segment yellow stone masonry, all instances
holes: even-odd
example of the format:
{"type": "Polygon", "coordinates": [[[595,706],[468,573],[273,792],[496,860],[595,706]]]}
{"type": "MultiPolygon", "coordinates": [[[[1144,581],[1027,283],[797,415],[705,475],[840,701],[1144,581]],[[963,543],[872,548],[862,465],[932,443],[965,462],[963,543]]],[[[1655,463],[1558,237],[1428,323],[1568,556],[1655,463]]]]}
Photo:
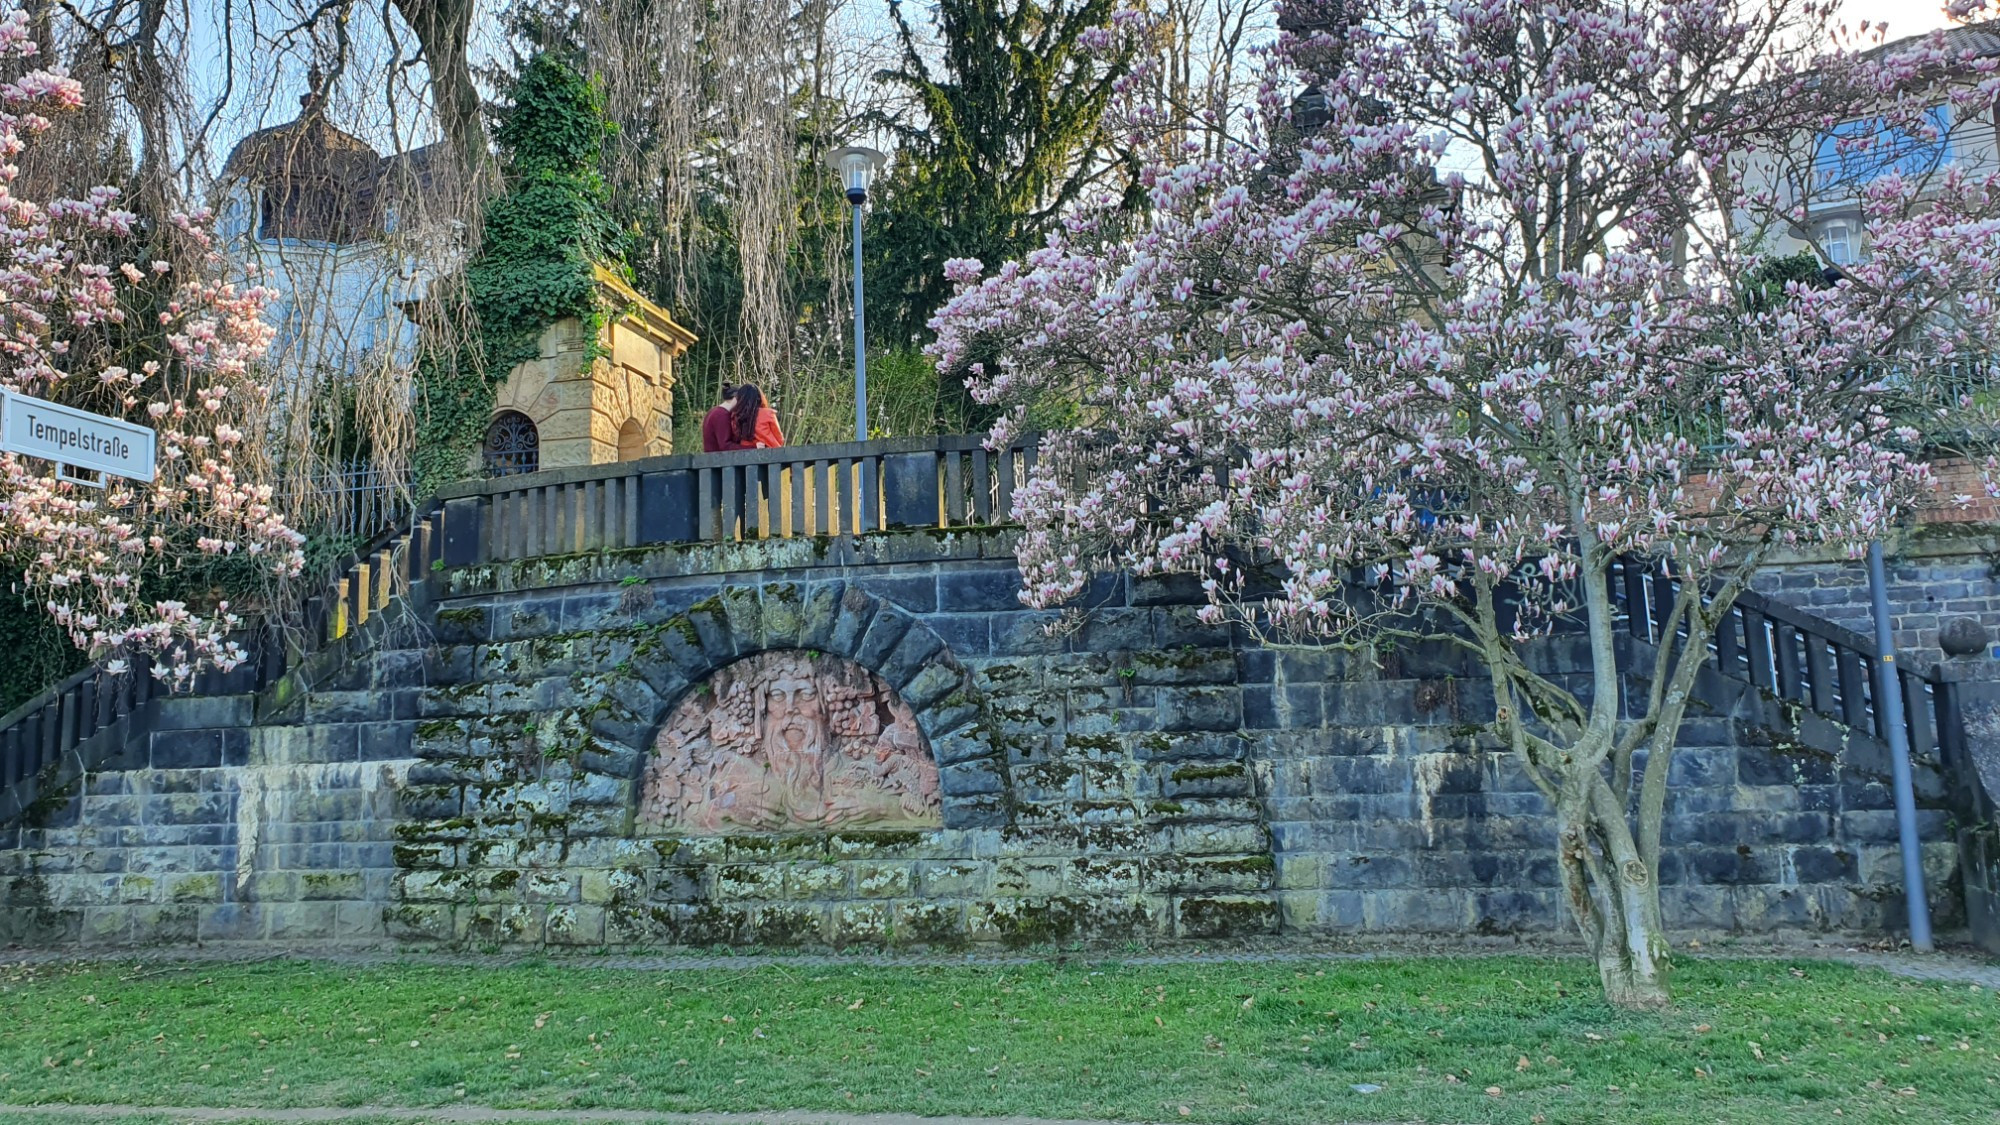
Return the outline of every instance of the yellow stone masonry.
{"type": "Polygon", "coordinates": [[[597,342],[600,355],[585,363],[588,347],[579,318],[565,318],[551,325],[540,337],[538,358],[516,365],[498,390],[494,412],[517,411],[535,423],[539,438],[539,467],[549,469],[605,463],[671,453],[674,362],[698,338],[663,309],[647,300],[601,265],[595,272],[600,303],[613,313],[597,342]]]}

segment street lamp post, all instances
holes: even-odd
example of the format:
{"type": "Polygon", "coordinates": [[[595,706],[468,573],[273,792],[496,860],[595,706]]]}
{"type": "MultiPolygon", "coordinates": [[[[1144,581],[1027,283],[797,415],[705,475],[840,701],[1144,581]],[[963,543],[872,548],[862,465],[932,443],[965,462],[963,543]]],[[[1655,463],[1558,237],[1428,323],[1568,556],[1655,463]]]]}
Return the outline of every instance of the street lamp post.
{"type": "Polygon", "coordinates": [[[1907,917],[1914,951],[1929,952],[1934,950],[1916,819],[1913,778],[1900,673],[1895,663],[1893,625],[1887,602],[1885,565],[1880,540],[1869,544],[1868,564],[1877,653],[1876,674],[1877,708],[1890,754],[1892,789],[1903,869],[1907,917]]]}
{"type": "MultiPolygon", "coordinates": [[[[853,301],[855,396],[855,441],[864,443],[868,438],[867,423],[866,349],[863,270],[863,209],[871,176],[886,162],[886,156],[876,149],[859,146],[848,146],[828,154],[827,163],[841,175],[853,217],[853,301]]],[[[861,462],[860,496],[865,500],[874,497],[874,483],[866,459],[861,462]]],[[[857,530],[867,530],[872,503],[857,504],[857,530]]]]}

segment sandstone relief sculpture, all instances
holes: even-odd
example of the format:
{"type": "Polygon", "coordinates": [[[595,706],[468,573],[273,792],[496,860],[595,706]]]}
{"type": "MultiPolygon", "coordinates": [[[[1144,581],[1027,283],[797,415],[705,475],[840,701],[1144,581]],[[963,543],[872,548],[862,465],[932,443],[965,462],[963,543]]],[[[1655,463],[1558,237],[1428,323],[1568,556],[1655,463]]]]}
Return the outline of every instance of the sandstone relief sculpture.
{"type": "Polygon", "coordinates": [[[643,778],[637,819],[642,832],[681,835],[796,832],[846,828],[901,829],[939,826],[939,773],[909,707],[877,676],[849,660],[795,650],[760,653],[721,670],[680,704],[659,734],[643,778]]]}

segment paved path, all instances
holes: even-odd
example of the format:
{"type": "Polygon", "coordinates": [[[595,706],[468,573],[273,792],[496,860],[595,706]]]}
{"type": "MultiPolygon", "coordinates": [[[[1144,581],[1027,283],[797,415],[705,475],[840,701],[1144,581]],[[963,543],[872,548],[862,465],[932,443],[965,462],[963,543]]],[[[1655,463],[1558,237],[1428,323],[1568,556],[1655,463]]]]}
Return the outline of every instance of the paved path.
{"type": "Polygon", "coordinates": [[[671,1113],[613,1109],[515,1110],[467,1106],[424,1108],[375,1107],[259,1109],[215,1107],[159,1107],[104,1105],[58,1106],[0,1106],[0,1121],[13,1121],[23,1117],[86,1122],[127,1118],[164,1118],[180,1123],[267,1123],[279,1125],[367,1120],[449,1125],[669,1125],[1111,1125],[1105,1122],[1063,1121],[1017,1117],[926,1117],[898,1114],[850,1114],[803,1111],[755,1113],[671,1113]]]}

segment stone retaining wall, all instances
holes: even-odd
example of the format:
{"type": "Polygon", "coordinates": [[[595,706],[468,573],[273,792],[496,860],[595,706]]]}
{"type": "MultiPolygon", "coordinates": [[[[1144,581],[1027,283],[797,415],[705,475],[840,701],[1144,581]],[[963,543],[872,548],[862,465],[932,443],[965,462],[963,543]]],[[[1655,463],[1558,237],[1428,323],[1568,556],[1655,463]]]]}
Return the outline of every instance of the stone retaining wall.
{"type": "MultiPolygon", "coordinates": [[[[1469,668],[1421,651],[1358,656],[1267,648],[1197,623],[1185,593],[1155,582],[1108,581],[1089,592],[1079,628],[1051,633],[1059,615],[1022,609],[1005,533],[927,533],[665,548],[453,571],[424,631],[406,628],[322,679],[256,700],[195,701],[120,762],[0,841],[0,939],[31,943],[224,942],[511,946],[962,945],[1240,938],[1272,934],[1528,932],[1559,927],[1550,832],[1540,796],[1480,735],[1491,693],[1469,668]],[[851,659],[900,692],[938,763],[939,829],[682,837],[645,834],[635,815],[645,762],[664,718],[717,670],[749,654],[790,649],[851,659]]],[[[1776,742],[1723,695],[1690,725],[1678,760],[1663,876],[1670,921],[1700,931],[1887,928],[1901,912],[1894,825],[1880,763],[1859,740],[1846,748],[1776,742]]],[[[1927,772],[1925,826],[1941,911],[1954,899],[1941,795],[1927,772]]],[[[1558,641],[1546,654],[1553,667],[1582,666],[1558,641]]]]}

